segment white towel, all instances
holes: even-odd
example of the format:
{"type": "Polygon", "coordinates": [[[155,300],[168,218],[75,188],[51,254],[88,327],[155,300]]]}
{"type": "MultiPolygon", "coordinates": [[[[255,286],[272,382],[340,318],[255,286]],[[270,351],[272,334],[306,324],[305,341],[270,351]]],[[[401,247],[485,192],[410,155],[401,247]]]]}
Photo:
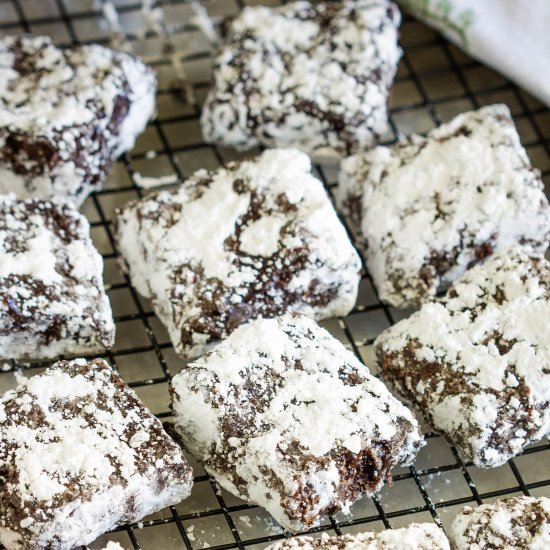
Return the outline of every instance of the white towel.
{"type": "Polygon", "coordinates": [[[469,54],[504,74],[545,103],[550,107],[550,0],[398,0],[402,7],[412,14],[443,33],[447,38],[462,48],[469,54]]]}

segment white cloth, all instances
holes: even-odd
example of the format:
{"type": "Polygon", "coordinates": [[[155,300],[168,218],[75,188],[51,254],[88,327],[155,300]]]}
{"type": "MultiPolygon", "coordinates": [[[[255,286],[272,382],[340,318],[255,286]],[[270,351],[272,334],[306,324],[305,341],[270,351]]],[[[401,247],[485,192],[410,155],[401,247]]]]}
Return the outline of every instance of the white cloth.
{"type": "Polygon", "coordinates": [[[504,74],[550,107],[550,0],[397,0],[403,8],[426,23],[440,31],[449,39],[474,57],[504,74]]]}

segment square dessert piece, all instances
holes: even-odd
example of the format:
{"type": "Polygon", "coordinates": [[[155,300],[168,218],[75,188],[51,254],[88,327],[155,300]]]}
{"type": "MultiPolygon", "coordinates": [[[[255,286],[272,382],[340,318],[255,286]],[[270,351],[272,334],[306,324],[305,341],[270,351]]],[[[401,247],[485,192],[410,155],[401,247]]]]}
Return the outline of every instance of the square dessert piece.
{"type": "Polygon", "coordinates": [[[270,150],[253,160],[230,164],[214,172],[198,171],[176,190],[157,193],[124,207],[117,217],[117,234],[118,246],[134,285],[142,295],[152,299],[157,314],[167,327],[176,351],[184,357],[198,356],[206,351],[208,344],[225,337],[241,324],[256,317],[271,317],[293,309],[318,319],[348,314],[355,302],[359,280],[360,260],[336,214],[320,181],[311,175],[309,157],[295,150],[270,150]]]}
{"type": "Polygon", "coordinates": [[[401,51],[397,44],[400,16],[397,6],[388,0],[345,0],[337,2],[318,2],[297,1],[273,8],[261,6],[247,7],[229,23],[225,41],[215,60],[213,86],[205,102],[201,122],[205,141],[245,149],[262,144],[269,147],[295,147],[317,157],[340,157],[371,146],[388,128],[388,99],[401,51]]]}
{"type": "Polygon", "coordinates": [[[188,450],[196,456],[221,486],[241,498],[266,508],[283,527],[293,532],[317,525],[323,516],[346,510],[361,496],[377,491],[385,480],[392,480],[390,471],[395,465],[411,462],[423,443],[414,414],[389,393],[386,387],[337,340],[308,317],[291,313],[272,319],[259,319],[242,326],[210,352],[189,365],[173,379],[171,389],[175,428],[188,450]]]}
{"type": "Polygon", "coordinates": [[[442,529],[432,523],[422,523],[420,524],[412,524],[405,528],[395,529],[389,529],[379,532],[367,532],[354,535],[348,534],[341,536],[333,536],[323,533],[319,539],[307,536],[282,540],[270,546],[265,550],[290,550],[294,549],[309,550],[450,550],[449,542],[442,529]]]}
{"type": "Polygon", "coordinates": [[[459,115],[451,121],[428,133],[427,137],[413,135],[407,140],[388,147],[378,147],[366,153],[347,158],[342,164],[336,200],[364,249],[367,265],[378,291],[381,300],[397,307],[415,306],[429,300],[482,258],[513,244],[529,244],[544,252],[550,239],[550,210],[539,172],[533,169],[523,148],[507,107],[503,105],[495,105],[459,115]]]}
{"type": "Polygon", "coordinates": [[[58,49],[48,37],[14,36],[0,37],[0,167],[0,193],[15,192],[19,198],[34,197],[49,199],[55,197],[65,198],[79,205],[89,193],[101,187],[112,162],[117,156],[133,147],[136,136],[143,131],[155,108],[156,78],[153,71],[135,57],[97,45],[81,46],[69,49],[58,49]]]}
{"type": "Polygon", "coordinates": [[[425,305],[416,313],[383,332],[374,343],[375,353],[384,379],[388,381],[404,396],[417,405],[434,429],[444,435],[458,450],[462,457],[480,467],[497,467],[520,452],[526,446],[550,433],[550,330],[546,320],[550,318],[550,263],[530,250],[517,246],[494,255],[482,265],[474,267],[452,285],[443,299],[425,305]]]}
{"type": "Polygon", "coordinates": [[[92,354],[113,346],[115,329],[109,302],[103,287],[102,275],[103,265],[102,258],[93,246],[89,234],[89,223],[71,205],[35,199],[19,200],[11,196],[0,196],[0,359],[47,358],[69,354],[92,354]]]}
{"type": "Polygon", "coordinates": [[[550,548],[550,499],[545,497],[538,498],[526,496],[502,498],[491,504],[486,504],[473,508],[466,506],[459,513],[452,524],[451,533],[451,538],[457,550],[511,549],[524,550],[542,550],[550,548]]]}
{"type": "Polygon", "coordinates": [[[190,494],[193,479],[192,472],[179,447],[164,431],[160,422],[153,416],[105,361],[77,359],[57,363],[42,374],[33,377],[20,387],[0,397],[0,542],[9,550],[67,550],[90,543],[102,534],[120,524],[138,521],[146,515],[179,502],[190,494]]]}

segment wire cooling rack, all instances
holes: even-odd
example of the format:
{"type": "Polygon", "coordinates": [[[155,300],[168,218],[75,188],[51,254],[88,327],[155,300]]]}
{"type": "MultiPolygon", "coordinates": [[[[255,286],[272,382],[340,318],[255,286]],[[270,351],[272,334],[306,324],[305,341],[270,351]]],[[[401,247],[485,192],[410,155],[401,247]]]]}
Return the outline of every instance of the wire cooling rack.
{"type": "MultiPolygon", "coordinates": [[[[92,225],[92,237],[105,262],[105,280],[117,323],[117,337],[114,349],[105,355],[151,410],[163,419],[169,417],[168,380],[183,367],[149,302],[140,297],[117,268],[112,225],[115,208],[148,192],[137,185],[142,177],[163,177],[167,181],[181,181],[198,168],[215,168],[221,163],[242,157],[234,151],[204,144],[199,126],[200,105],[208,89],[211,66],[210,43],[191,21],[193,12],[188,1],[169,0],[149,4],[163,9],[171,47],[182,53],[180,60],[198,102],[195,106],[174,92],[175,67],[162,53],[167,41],[147,27],[140,0],[112,1],[118,20],[105,18],[109,13],[98,0],[0,0],[0,33],[48,34],[60,45],[90,42],[109,43],[118,24],[118,39],[151,62],[159,75],[158,115],[138,141],[134,150],[115,164],[104,189],[89,197],[82,209],[92,225]]],[[[463,111],[499,101],[510,107],[531,160],[542,172],[548,189],[550,182],[550,111],[518,87],[472,59],[416,20],[406,16],[400,34],[404,52],[393,91],[391,114],[391,132],[384,141],[391,142],[401,134],[426,131],[463,111]]],[[[393,486],[386,485],[376,497],[364,498],[353,506],[351,515],[330,517],[312,532],[349,533],[405,526],[413,522],[433,521],[447,528],[461,506],[490,502],[501,496],[523,494],[550,496],[550,446],[546,439],[526,449],[524,453],[496,470],[481,470],[461,460],[453,449],[437,434],[427,433],[427,443],[412,467],[395,469],[393,486]]],[[[190,456],[195,472],[195,487],[190,499],[100,538],[90,548],[101,549],[108,540],[119,541],[125,549],[166,550],[205,548],[263,549],[269,542],[286,535],[262,508],[249,505],[221,489],[190,456]]],[[[361,283],[358,304],[349,316],[322,323],[374,371],[371,348],[378,333],[408,314],[380,304],[366,271],[361,283]]],[[[11,363],[0,369],[0,393],[15,386],[19,369],[28,377],[43,370],[47,364],[18,365],[11,363]]],[[[203,0],[203,5],[213,17],[236,14],[247,2],[240,0],[203,0]]],[[[317,173],[330,190],[335,180],[335,171],[317,166],[317,173]]]]}

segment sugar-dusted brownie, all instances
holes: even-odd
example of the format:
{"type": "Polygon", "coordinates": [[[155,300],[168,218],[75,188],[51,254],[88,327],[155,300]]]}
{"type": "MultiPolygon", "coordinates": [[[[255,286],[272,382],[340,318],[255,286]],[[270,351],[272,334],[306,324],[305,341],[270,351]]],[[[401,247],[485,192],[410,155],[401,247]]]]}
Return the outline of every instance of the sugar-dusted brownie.
{"type": "Polygon", "coordinates": [[[505,105],[494,105],[460,115],[428,133],[426,137],[415,135],[390,147],[377,147],[366,153],[350,157],[342,163],[337,194],[337,202],[350,223],[365,253],[367,265],[382,300],[397,307],[415,306],[429,300],[478,261],[495,252],[516,243],[529,244],[544,252],[550,239],[550,210],[539,172],[532,167],[520,141],[508,109],[505,105]]]}
{"type": "Polygon", "coordinates": [[[0,167],[0,193],[15,192],[19,198],[36,197],[47,199],[61,196],[79,205],[90,192],[101,187],[112,161],[120,154],[132,148],[137,135],[142,132],[155,108],[156,78],[153,71],[137,58],[97,45],[88,45],[65,49],[57,48],[48,37],[6,36],[0,38],[0,167]]]}
{"type": "Polygon", "coordinates": [[[213,172],[199,170],[175,191],[163,191],[127,205],[118,213],[116,234],[119,248],[133,283],[140,293],[152,300],[157,314],[167,327],[177,352],[185,357],[197,356],[206,351],[208,344],[225,337],[241,324],[256,317],[272,317],[288,310],[297,310],[318,319],[347,314],[354,305],[359,281],[360,260],[336,214],[320,181],[311,175],[309,157],[295,150],[269,150],[252,160],[232,163],[213,172]]]}
{"type": "Polygon", "coordinates": [[[463,457],[480,467],[496,467],[517,454],[527,445],[550,433],[550,329],[545,320],[550,318],[550,264],[544,257],[518,245],[495,254],[483,264],[473,268],[453,284],[441,300],[423,305],[418,312],[383,332],[375,342],[375,354],[384,379],[390,382],[407,398],[416,404],[434,428],[448,438],[463,457]]]}
{"type": "Polygon", "coordinates": [[[180,448],[164,431],[161,424],[105,361],[77,359],[71,361],[60,361],[42,374],[32,377],[24,384],[0,397],[0,542],[9,550],[67,550],[90,543],[102,534],[120,524],[138,521],[146,515],[179,502],[190,494],[193,479],[192,472],[180,448]]]}
{"type": "Polygon", "coordinates": [[[201,121],[205,141],[246,149],[261,144],[270,147],[296,147],[315,156],[340,157],[371,146],[387,129],[388,97],[401,53],[397,40],[400,15],[397,6],[389,0],[345,0],[338,2],[292,2],[275,8],[262,6],[247,7],[229,23],[224,43],[215,60],[213,86],[204,105],[201,121]]]}
{"type": "Polygon", "coordinates": [[[243,499],[266,508],[282,526],[293,532],[315,526],[323,516],[346,509],[361,496],[377,491],[385,480],[391,480],[390,470],[397,464],[410,463],[423,443],[414,414],[389,393],[386,387],[337,340],[313,320],[301,314],[289,313],[276,318],[255,320],[239,328],[213,350],[190,364],[172,380],[171,389],[175,428],[185,445],[224,488],[243,499]]]}
{"type": "Polygon", "coordinates": [[[93,246],[89,234],[89,223],[71,204],[37,199],[20,200],[11,195],[0,197],[0,359],[49,358],[61,355],[90,354],[113,346],[115,329],[110,305],[104,290],[102,277],[103,265],[102,258],[93,246]]]}
{"type": "Polygon", "coordinates": [[[449,542],[442,529],[431,523],[423,523],[419,524],[412,524],[405,528],[395,529],[389,529],[379,532],[365,532],[354,535],[350,534],[339,536],[333,536],[323,533],[319,539],[307,536],[291,538],[279,541],[270,546],[265,550],[290,550],[294,549],[309,550],[450,550],[449,542]]]}
{"type": "Polygon", "coordinates": [[[501,549],[544,550],[550,547],[550,499],[545,497],[538,498],[525,496],[503,498],[492,504],[486,504],[473,508],[466,506],[459,512],[452,525],[450,536],[456,550],[493,550],[501,549]]]}

